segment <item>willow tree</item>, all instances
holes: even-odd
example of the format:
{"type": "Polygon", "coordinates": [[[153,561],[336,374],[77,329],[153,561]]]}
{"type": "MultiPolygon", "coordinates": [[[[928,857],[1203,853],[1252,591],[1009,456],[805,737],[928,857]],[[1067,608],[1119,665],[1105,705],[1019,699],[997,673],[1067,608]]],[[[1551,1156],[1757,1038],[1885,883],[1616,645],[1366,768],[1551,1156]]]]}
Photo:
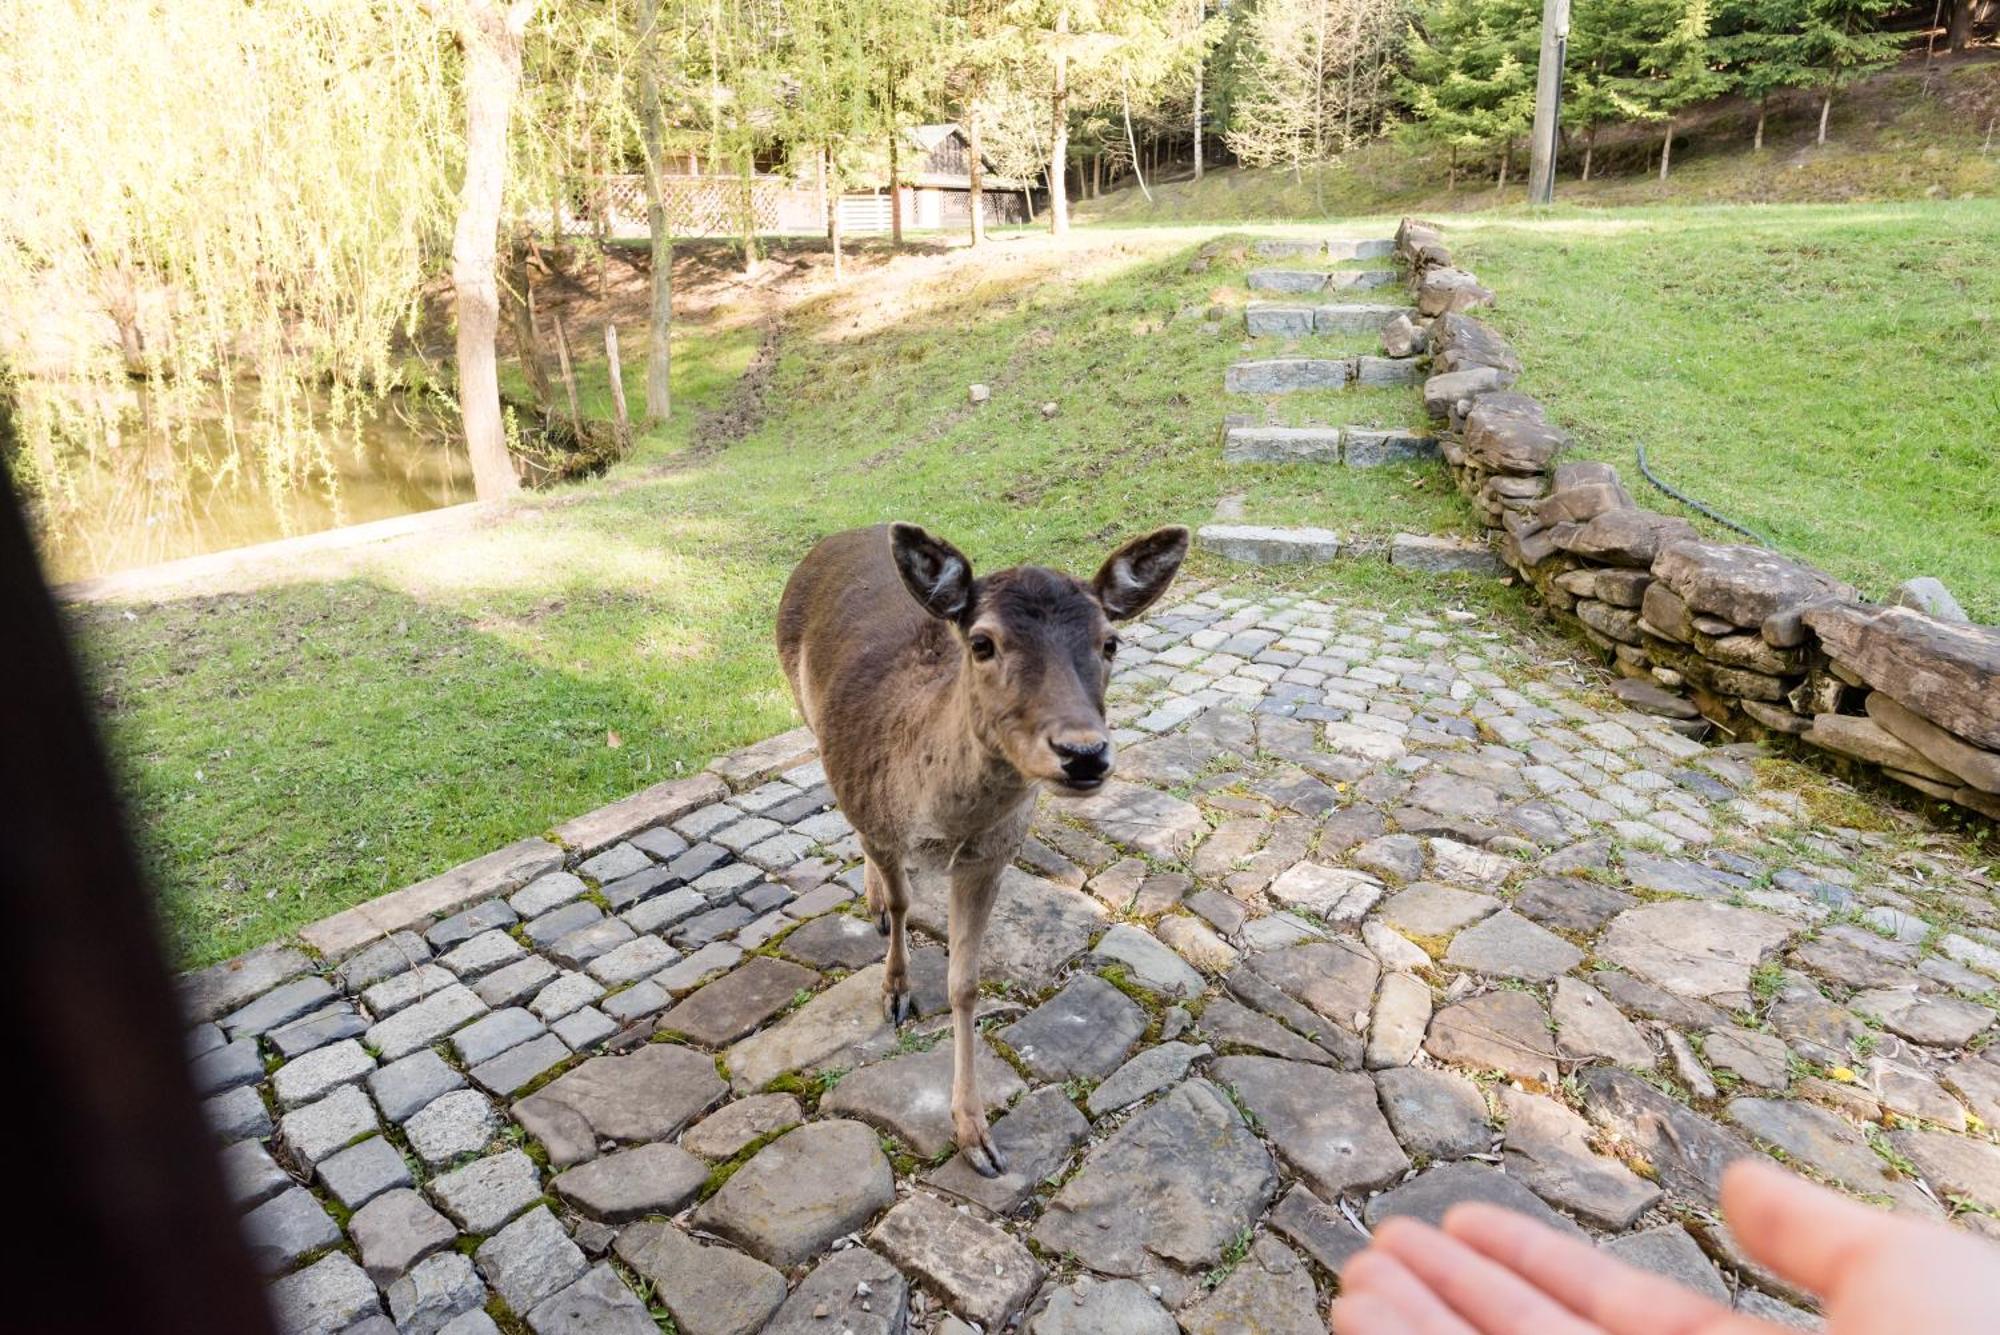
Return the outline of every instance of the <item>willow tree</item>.
{"type": "Polygon", "coordinates": [[[871,96],[877,70],[862,14],[869,0],[788,0],[786,25],[775,57],[790,74],[789,95],[783,99],[779,116],[784,138],[793,145],[795,176],[816,175],[828,194],[828,232],[836,280],[843,278],[843,250],[839,203],[842,182],[860,154],[860,145],[874,132],[877,111],[871,96]]]}
{"type": "Polygon", "coordinates": [[[416,323],[420,290],[452,221],[448,183],[457,176],[465,139],[455,131],[455,61],[427,15],[374,0],[167,0],[111,7],[60,0],[10,0],[0,7],[0,141],[8,144],[9,184],[0,194],[0,356],[13,378],[27,457],[18,470],[40,497],[44,516],[60,523],[78,502],[72,463],[134,453],[129,427],[144,414],[148,477],[255,471],[276,494],[307,486],[334,489],[338,474],[318,428],[330,417],[355,421],[369,400],[405,382],[393,343],[416,323]],[[216,435],[220,456],[192,448],[202,429],[216,435]]]}

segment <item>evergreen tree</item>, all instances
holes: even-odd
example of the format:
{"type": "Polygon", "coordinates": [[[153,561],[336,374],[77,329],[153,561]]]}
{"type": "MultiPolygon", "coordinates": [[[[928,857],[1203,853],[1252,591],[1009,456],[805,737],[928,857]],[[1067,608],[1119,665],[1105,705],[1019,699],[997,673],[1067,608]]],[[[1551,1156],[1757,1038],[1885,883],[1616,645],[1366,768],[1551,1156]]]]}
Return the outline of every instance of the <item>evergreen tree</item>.
{"type": "Polygon", "coordinates": [[[1539,36],[1540,6],[1531,0],[1440,0],[1413,23],[1406,55],[1409,67],[1401,85],[1413,118],[1407,133],[1418,141],[1449,148],[1454,189],[1459,154],[1499,150],[1499,188],[1504,189],[1512,143],[1531,126],[1539,36]]]}
{"type": "Polygon", "coordinates": [[[1816,143],[1825,145],[1831,108],[1836,91],[1844,84],[1893,62],[1901,40],[1897,34],[1879,31],[1879,23],[1893,9],[1893,0],[1807,0],[1799,43],[1800,64],[1814,72],[1817,86],[1823,91],[1816,143]]]}
{"type": "Polygon", "coordinates": [[[1639,60],[1650,44],[1642,9],[1624,0],[1580,0],[1573,6],[1565,72],[1563,120],[1580,132],[1584,148],[1580,179],[1590,180],[1595,140],[1600,127],[1606,124],[1651,119],[1655,114],[1632,86],[1639,75],[1639,60]]]}
{"type": "Polygon", "coordinates": [[[1807,0],[1722,0],[1717,9],[1715,48],[1732,91],[1757,103],[1753,148],[1757,152],[1763,149],[1769,102],[1772,94],[1812,84],[1815,72],[1804,59],[1802,31],[1805,26],[1807,0]]]}

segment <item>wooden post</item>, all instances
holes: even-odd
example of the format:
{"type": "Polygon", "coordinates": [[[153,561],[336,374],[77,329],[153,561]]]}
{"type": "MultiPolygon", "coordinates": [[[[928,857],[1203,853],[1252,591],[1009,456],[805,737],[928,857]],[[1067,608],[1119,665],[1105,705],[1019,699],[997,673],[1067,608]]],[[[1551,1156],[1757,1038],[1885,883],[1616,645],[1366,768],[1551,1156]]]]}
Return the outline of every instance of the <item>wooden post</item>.
{"type": "Polygon", "coordinates": [[[558,312],[550,311],[555,336],[560,371],[566,391],[570,418],[576,443],[580,445],[583,439],[583,431],[577,390],[570,350],[565,331],[558,312]]]}
{"type": "Polygon", "coordinates": [[[1553,198],[1563,70],[1569,26],[1570,0],[1544,0],[1535,109],[1532,134],[1529,203],[1536,205],[1552,204],[1553,198]]]}
{"type": "Polygon", "coordinates": [[[622,378],[622,371],[617,330],[615,324],[607,323],[604,331],[609,381],[617,425],[621,439],[629,434],[629,420],[627,403],[622,378]]]}

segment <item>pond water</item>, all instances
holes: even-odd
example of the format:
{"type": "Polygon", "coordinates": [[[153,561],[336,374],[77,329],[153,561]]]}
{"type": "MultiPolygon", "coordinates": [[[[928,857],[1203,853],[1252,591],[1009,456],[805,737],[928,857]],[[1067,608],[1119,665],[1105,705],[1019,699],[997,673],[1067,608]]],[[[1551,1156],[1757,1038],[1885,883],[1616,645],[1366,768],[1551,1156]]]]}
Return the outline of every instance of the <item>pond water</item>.
{"type": "Polygon", "coordinates": [[[352,426],[321,425],[315,436],[329,466],[296,485],[274,487],[262,476],[247,437],[235,457],[216,423],[191,442],[170,440],[163,433],[134,430],[86,455],[80,451],[63,461],[69,483],[62,505],[42,507],[42,555],[51,581],[61,583],[328,529],[424,511],[474,499],[470,466],[453,418],[432,407],[391,402],[352,426]]]}

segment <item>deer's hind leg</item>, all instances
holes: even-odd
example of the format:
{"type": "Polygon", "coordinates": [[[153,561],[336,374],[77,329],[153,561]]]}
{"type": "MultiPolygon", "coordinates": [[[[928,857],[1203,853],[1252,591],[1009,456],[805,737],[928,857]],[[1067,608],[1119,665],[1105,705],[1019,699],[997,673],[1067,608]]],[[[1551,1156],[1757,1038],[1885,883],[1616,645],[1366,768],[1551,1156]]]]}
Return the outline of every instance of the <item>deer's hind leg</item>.
{"type": "Polygon", "coordinates": [[[954,1057],[951,1105],[955,1138],[970,1164],[984,1177],[996,1177],[1006,1171],[1006,1161],[990,1136],[976,1078],[974,1013],[978,992],[980,947],[995,900],[1004,863],[961,865],[953,869],[949,909],[948,987],[953,1021],[954,1057]]]}
{"type": "Polygon", "coordinates": [[[883,849],[864,843],[865,860],[864,883],[869,909],[876,914],[878,930],[888,937],[883,984],[885,1017],[897,1027],[915,1017],[915,1002],[909,978],[906,920],[910,899],[907,877],[900,858],[883,849]]]}

